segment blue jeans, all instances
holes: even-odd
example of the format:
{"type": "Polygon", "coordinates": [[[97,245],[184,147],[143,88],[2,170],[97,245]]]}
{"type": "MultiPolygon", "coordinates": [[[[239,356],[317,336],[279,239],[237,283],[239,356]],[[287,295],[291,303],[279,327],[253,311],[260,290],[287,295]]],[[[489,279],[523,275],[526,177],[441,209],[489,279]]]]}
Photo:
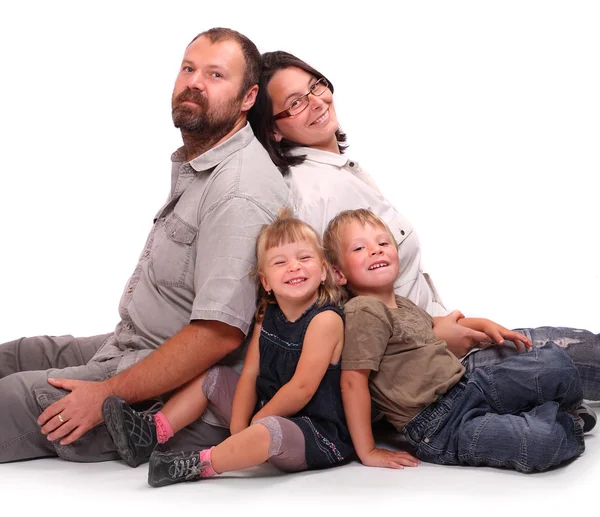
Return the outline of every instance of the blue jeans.
{"type": "MultiPolygon", "coordinates": [[[[577,367],[582,383],[584,399],[596,401],[600,399],[600,334],[594,334],[586,330],[561,327],[541,327],[537,328],[514,329],[524,334],[531,340],[535,347],[539,347],[551,340],[563,349],[577,367]]],[[[518,352],[511,343],[507,345],[496,346],[470,353],[463,361],[468,373],[480,367],[498,363],[509,357],[516,356],[518,352]]]]}
{"type": "Polygon", "coordinates": [[[525,354],[519,354],[500,363],[479,368],[467,375],[444,396],[424,409],[407,424],[403,432],[421,460],[439,464],[504,467],[524,472],[543,471],[579,456],[585,449],[582,426],[566,411],[578,407],[582,400],[582,390],[579,375],[573,363],[559,346],[550,342],[525,354]]]}

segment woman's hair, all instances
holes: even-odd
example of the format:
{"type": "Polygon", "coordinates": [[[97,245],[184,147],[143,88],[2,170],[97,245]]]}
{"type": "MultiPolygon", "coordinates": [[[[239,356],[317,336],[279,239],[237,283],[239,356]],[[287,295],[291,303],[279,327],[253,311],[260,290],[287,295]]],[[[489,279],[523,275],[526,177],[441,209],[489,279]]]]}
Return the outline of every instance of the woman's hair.
{"type": "MultiPolygon", "coordinates": [[[[262,70],[259,82],[259,89],[256,100],[248,115],[248,119],[257,138],[268,152],[272,160],[282,173],[286,174],[290,167],[301,163],[306,159],[305,155],[293,155],[288,152],[292,149],[303,145],[284,139],[280,142],[276,142],[273,137],[275,126],[273,115],[272,100],[268,93],[267,86],[274,75],[277,71],[293,67],[303,70],[317,79],[325,77],[333,94],[334,89],[333,84],[322,74],[305,62],[293,55],[283,51],[262,53],[262,70]]],[[[340,152],[344,152],[347,146],[342,144],[346,141],[346,135],[338,127],[336,135],[340,152]]]]}
{"type": "Polygon", "coordinates": [[[320,236],[310,225],[292,216],[291,208],[287,207],[280,210],[277,219],[272,223],[262,227],[256,241],[256,264],[250,275],[257,281],[257,300],[256,321],[262,321],[267,305],[277,303],[273,293],[267,293],[263,287],[259,277],[261,270],[265,252],[269,249],[290,243],[305,241],[313,246],[320,260],[326,265],[326,278],[319,286],[318,291],[317,306],[327,304],[338,305],[342,303],[344,292],[334,280],[331,267],[326,260],[320,236]]]}

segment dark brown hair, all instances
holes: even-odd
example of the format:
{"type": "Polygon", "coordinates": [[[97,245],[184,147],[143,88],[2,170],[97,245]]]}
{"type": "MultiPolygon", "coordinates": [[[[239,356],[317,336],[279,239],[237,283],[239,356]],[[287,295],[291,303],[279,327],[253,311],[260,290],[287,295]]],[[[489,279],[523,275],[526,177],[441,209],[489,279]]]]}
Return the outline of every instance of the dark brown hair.
{"type": "MultiPolygon", "coordinates": [[[[301,69],[318,79],[324,77],[328,81],[330,91],[334,93],[334,87],[330,80],[311,66],[295,56],[284,51],[267,52],[262,55],[262,70],[259,81],[259,89],[255,103],[249,112],[248,119],[257,138],[268,152],[272,160],[283,174],[288,173],[289,167],[301,164],[307,156],[295,156],[290,154],[289,150],[303,145],[284,139],[280,142],[276,142],[273,138],[273,132],[276,124],[273,118],[272,100],[268,94],[267,87],[270,81],[276,72],[283,69],[294,67],[301,69]]],[[[336,135],[340,152],[344,152],[347,146],[342,144],[346,141],[346,135],[338,128],[336,135]]]]}
{"type": "Polygon", "coordinates": [[[222,41],[232,40],[238,43],[242,51],[246,66],[245,74],[240,91],[240,97],[244,95],[250,88],[259,82],[261,70],[261,56],[255,44],[246,36],[232,29],[216,27],[218,28],[212,28],[197,35],[190,43],[190,44],[200,37],[207,37],[213,44],[222,41]]]}

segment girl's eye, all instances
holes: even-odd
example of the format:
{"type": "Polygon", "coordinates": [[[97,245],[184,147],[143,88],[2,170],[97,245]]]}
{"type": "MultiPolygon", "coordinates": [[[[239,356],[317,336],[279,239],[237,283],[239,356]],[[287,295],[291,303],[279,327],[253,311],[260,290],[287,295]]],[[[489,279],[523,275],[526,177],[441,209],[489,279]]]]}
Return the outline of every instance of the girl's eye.
{"type": "Polygon", "coordinates": [[[354,248],[353,252],[354,251],[360,251],[365,248],[363,247],[365,246],[361,246],[354,248]]]}
{"type": "Polygon", "coordinates": [[[275,265],[282,265],[286,262],[282,261],[278,261],[273,264],[275,265]]]}
{"type": "Polygon", "coordinates": [[[306,255],[308,256],[303,256],[299,259],[302,260],[306,260],[311,258],[313,257],[306,255]]]}

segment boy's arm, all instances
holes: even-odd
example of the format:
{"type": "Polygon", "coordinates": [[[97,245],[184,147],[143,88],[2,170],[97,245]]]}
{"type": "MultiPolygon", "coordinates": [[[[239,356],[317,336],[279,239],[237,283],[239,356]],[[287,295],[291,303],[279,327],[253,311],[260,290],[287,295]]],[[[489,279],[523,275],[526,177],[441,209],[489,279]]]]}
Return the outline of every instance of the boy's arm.
{"type": "Polygon", "coordinates": [[[314,317],[307,328],[299,361],[294,374],[290,381],[281,387],[269,402],[253,417],[253,421],[269,416],[291,416],[296,414],[311,400],[318,388],[325,374],[335,352],[343,342],[344,331],[343,322],[340,316],[333,311],[327,310],[314,317]]]}
{"type": "Polygon", "coordinates": [[[342,397],[346,419],[355,449],[362,463],[367,466],[401,469],[405,466],[415,466],[419,465],[419,460],[406,452],[399,452],[376,448],[371,425],[371,402],[368,384],[370,370],[343,370],[341,380],[342,397]]]}
{"type": "Polygon", "coordinates": [[[254,328],[244,362],[244,365],[240,377],[236,386],[232,407],[232,415],[230,425],[230,431],[232,435],[237,433],[248,427],[257,402],[256,383],[256,379],[259,374],[260,369],[259,338],[262,325],[258,322],[254,328]]]}

